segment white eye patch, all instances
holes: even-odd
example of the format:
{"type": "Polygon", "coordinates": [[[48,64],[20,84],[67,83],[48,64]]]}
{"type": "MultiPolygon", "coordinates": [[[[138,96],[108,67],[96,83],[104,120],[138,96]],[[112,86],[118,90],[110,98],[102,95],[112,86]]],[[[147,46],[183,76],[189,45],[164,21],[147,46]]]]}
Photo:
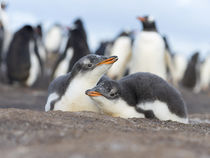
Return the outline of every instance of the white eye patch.
{"type": "Polygon", "coordinates": [[[90,60],[86,59],[83,61],[83,64],[89,64],[90,62],[90,60]]]}
{"type": "Polygon", "coordinates": [[[153,16],[149,16],[148,19],[149,22],[154,22],[154,17],[153,16]]]}

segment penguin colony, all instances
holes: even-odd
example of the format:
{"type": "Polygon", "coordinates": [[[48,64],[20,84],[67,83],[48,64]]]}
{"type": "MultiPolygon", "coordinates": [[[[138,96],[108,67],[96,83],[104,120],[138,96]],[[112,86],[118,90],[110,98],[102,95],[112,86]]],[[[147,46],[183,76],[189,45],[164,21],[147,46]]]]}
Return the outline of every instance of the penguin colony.
{"type": "MultiPolygon", "coordinates": [[[[11,41],[7,44],[6,34],[7,26],[3,18],[0,21],[0,47],[1,63],[6,65],[8,82],[10,84],[17,83],[24,86],[31,87],[42,78],[44,72],[45,64],[48,59],[49,54],[57,54],[57,59],[51,71],[51,82],[48,89],[48,96],[45,107],[45,111],[55,110],[70,111],[91,111],[99,113],[104,113],[115,117],[132,118],[132,117],[153,119],[154,118],[165,121],[167,120],[176,121],[182,123],[188,123],[187,109],[181,95],[168,81],[172,82],[177,86],[182,86],[191,89],[195,92],[206,91],[209,89],[210,79],[210,57],[208,57],[201,63],[198,51],[188,60],[179,54],[173,54],[165,37],[162,37],[157,28],[155,19],[151,16],[137,17],[137,19],[142,25],[142,30],[135,34],[133,31],[123,31],[112,40],[103,42],[95,53],[91,52],[88,45],[88,39],[82,19],[76,19],[68,29],[58,24],[53,25],[47,33],[43,35],[43,31],[41,25],[35,26],[26,25],[15,32],[11,41]],[[6,50],[4,45],[8,45],[6,50]]],[[[2,5],[2,11],[6,6],[2,5]]]]}

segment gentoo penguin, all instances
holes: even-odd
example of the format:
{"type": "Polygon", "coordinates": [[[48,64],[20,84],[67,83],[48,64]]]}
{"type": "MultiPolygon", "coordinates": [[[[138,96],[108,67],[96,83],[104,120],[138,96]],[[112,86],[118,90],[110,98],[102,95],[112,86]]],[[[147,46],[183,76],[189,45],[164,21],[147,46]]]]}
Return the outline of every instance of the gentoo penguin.
{"type": "Polygon", "coordinates": [[[100,43],[100,44],[98,48],[95,52],[95,54],[100,55],[109,56],[110,54],[111,48],[113,44],[113,42],[111,41],[103,41],[101,42],[100,43]]]}
{"type": "Polygon", "coordinates": [[[63,29],[61,25],[57,24],[56,24],[52,26],[47,33],[45,37],[44,44],[45,42],[45,47],[48,53],[58,53],[63,39],[63,29]]]}
{"type": "Polygon", "coordinates": [[[83,26],[83,22],[79,19],[75,21],[74,24],[70,30],[70,36],[67,43],[64,53],[62,54],[61,55],[57,61],[53,69],[52,76],[52,78],[55,78],[61,75],[63,75],[71,71],[72,68],[75,63],[82,57],[86,55],[90,54],[90,52],[87,41],[87,36],[85,30],[83,26]]]}
{"type": "Polygon", "coordinates": [[[198,83],[199,79],[198,76],[199,78],[199,52],[195,52],[192,56],[188,63],[187,67],[184,73],[184,75],[182,81],[182,85],[187,88],[189,88],[195,90],[194,88],[195,88],[198,83]]]}
{"type": "Polygon", "coordinates": [[[164,52],[165,48],[164,43],[162,36],[158,33],[155,22],[154,18],[151,16],[146,16],[144,17],[138,17],[138,19],[142,22],[143,26],[143,30],[139,33],[138,33],[136,38],[134,41],[132,56],[130,67],[130,74],[138,72],[150,72],[155,74],[163,78],[164,79],[166,79],[166,71],[165,56],[164,52]]]}
{"type": "Polygon", "coordinates": [[[167,77],[168,81],[173,82],[174,82],[174,64],[172,58],[173,55],[169,44],[168,39],[166,36],[163,36],[163,38],[165,46],[165,60],[167,73],[167,77]]]}
{"type": "Polygon", "coordinates": [[[179,122],[184,123],[188,123],[187,110],[184,102],[178,91],[170,85],[164,80],[156,75],[150,73],[140,72],[124,77],[118,81],[110,80],[103,80],[95,87],[86,91],[86,93],[104,112],[114,117],[131,118],[135,117],[140,118],[156,118],[160,120],[170,120],[179,122]]]}
{"type": "Polygon", "coordinates": [[[40,56],[38,51],[35,32],[33,28],[29,25],[23,26],[20,30],[15,33],[10,45],[7,55],[6,59],[7,69],[7,73],[10,84],[16,81],[27,86],[31,86],[34,84],[38,77],[42,69],[41,68],[42,64],[40,56]]]}
{"type": "Polygon", "coordinates": [[[3,47],[4,35],[4,28],[2,23],[0,20],[0,64],[1,66],[2,58],[3,47]]]}
{"type": "Polygon", "coordinates": [[[111,56],[115,55],[118,56],[119,59],[117,63],[115,64],[108,70],[107,75],[109,77],[113,79],[117,80],[124,76],[125,73],[129,62],[130,61],[132,45],[132,41],[130,36],[131,32],[127,32],[123,31],[125,32],[120,33],[114,42],[112,47],[111,50],[110,54],[111,56]]]}
{"type": "Polygon", "coordinates": [[[85,95],[85,91],[90,88],[96,85],[97,83],[100,79],[107,71],[118,58],[115,56],[109,57],[101,56],[93,54],[89,54],[76,62],[72,69],[72,71],[55,79],[55,80],[50,83],[48,91],[48,97],[47,102],[45,106],[45,111],[53,110],[72,111],[90,111],[99,112],[99,110],[91,100],[88,96],[85,95]]]}
{"type": "Polygon", "coordinates": [[[173,59],[172,57],[174,70],[173,75],[173,79],[175,84],[178,85],[178,84],[182,79],[187,66],[187,60],[185,56],[180,54],[174,54],[173,59]]]}
{"type": "Polygon", "coordinates": [[[9,25],[10,27],[9,22],[9,18],[7,13],[6,10],[8,6],[8,4],[4,1],[1,2],[0,13],[0,20],[3,26],[4,30],[4,38],[2,51],[3,53],[3,58],[5,58],[5,56],[8,50],[8,48],[12,38],[12,34],[9,25]]]}
{"type": "Polygon", "coordinates": [[[45,62],[47,57],[47,54],[46,53],[44,44],[43,39],[43,32],[42,27],[40,24],[36,26],[38,27],[35,28],[36,34],[37,38],[36,36],[37,41],[37,45],[40,56],[43,62],[45,62]]]}
{"type": "Polygon", "coordinates": [[[209,57],[208,55],[202,64],[201,63],[200,74],[200,90],[205,91],[207,91],[210,85],[210,54],[209,57]]]}

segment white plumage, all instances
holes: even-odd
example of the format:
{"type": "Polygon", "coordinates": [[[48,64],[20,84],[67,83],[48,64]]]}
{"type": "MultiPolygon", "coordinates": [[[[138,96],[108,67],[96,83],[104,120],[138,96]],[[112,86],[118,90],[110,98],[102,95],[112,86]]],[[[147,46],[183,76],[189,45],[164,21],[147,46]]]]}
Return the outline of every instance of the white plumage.
{"type": "Polygon", "coordinates": [[[111,50],[111,51],[110,55],[113,56],[115,55],[118,56],[119,59],[118,60],[110,69],[107,74],[110,78],[115,79],[119,79],[123,76],[125,72],[129,61],[131,56],[131,39],[129,37],[125,36],[120,36],[115,42],[111,50]]]}
{"type": "Polygon", "coordinates": [[[162,38],[157,32],[151,31],[143,31],[139,33],[138,34],[134,42],[133,51],[131,62],[130,73],[143,72],[148,72],[153,73],[163,78],[164,79],[166,79],[166,74],[165,57],[164,52],[165,48],[163,39],[162,38]]]}
{"type": "Polygon", "coordinates": [[[63,37],[62,28],[58,25],[56,25],[52,27],[46,35],[45,38],[45,42],[44,40],[45,44],[46,50],[51,53],[54,52],[58,51],[60,48],[62,41],[63,37]]]}
{"type": "Polygon", "coordinates": [[[35,47],[34,49],[35,46],[34,41],[30,41],[29,45],[30,61],[31,64],[30,65],[29,76],[26,81],[26,85],[28,86],[32,86],[34,84],[38,77],[40,72],[40,66],[38,58],[35,53],[34,51],[35,47]]]}

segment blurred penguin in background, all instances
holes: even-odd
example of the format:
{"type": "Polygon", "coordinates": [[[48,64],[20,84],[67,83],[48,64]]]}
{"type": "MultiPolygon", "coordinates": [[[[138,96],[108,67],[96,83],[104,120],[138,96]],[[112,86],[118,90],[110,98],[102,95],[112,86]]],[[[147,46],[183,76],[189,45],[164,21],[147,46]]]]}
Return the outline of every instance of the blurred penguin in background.
{"type": "Polygon", "coordinates": [[[44,42],[45,43],[45,47],[48,53],[58,53],[62,42],[63,34],[63,30],[61,25],[57,24],[56,24],[52,26],[46,34],[44,42]]]}
{"type": "Polygon", "coordinates": [[[142,17],[138,17],[138,20],[141,21],[141,22],[143,26],[143,30],[137,34],[137,36],[134,41],[132,56],[130,67],[130,71],[129,72],[130,74],[138,72],[148,72],[153,73],[165,79],[167,78],[166,66],[165,61],[165,52],[164,54],[165,48],[164,41],[162,37],[158,32],[154,18],[151,16],[146,16],[142,17]]]}
{"type": "Polygon", "coordinates": [[[178,86],[178,85],[183,78],[187,65],[187,60],[185,56],[180,54],[174,54],[173,59],[174,70],[173,75],[173,80],[175,85],[178,86]]]}
{"type": "Polygon", "coordinates": [[[113,44],[113,42],[111,41],[103,41],[101,42],[100,43],[100,44],[96,51],[95,50],[95,54],[100,55],[109,56],[110,54],[111,48],[113,44]]]}
{"type": "Polygon", "coordinates": [[[115,63],[109,70],[107,74],[107,76],[111,78],[111,79],[118,80],[122,77],[123,77],[127,69],[128,64],[130,61],[132,49],[132,44],[131,33],[133,32],[123,31],[117,37],[114,42],[110,52],[110,56],[118,56],[118,62],[115,63]]]}
{"type": "Polygon", "coordinates": [[[15,33],[8,50],[6,61],[7,67],[7,73],[10,85],[11,84],[17,82],[25,86],[32,86],[36,81],[42,69],[42,65],[41,58],[38,51],[37,42],[37,38],[36,40],[37,35],[32,26],[28,25],[25,25],[25,26],[15,33]]]}
{"type": "Polygon", "coordinates": [[[74,64],[82,57],[86,55],[90,54],[89,45],[88,47],[87,38],[86,31],[85,31],[82,20],[81,19],[77,19],[74,23],[72,27],[70,29],[70,34],[65,50],[63,54],[61,54],[54,67],[53,70],[52,74],[52,78],[56,78],[69,72],[70,72],[74,64]]]}
{"type": "Polygon", "coordinates": [[[45,60],[46,62],[47,54],[46,53],[44,44],[43,39],[43,32],[42,27],[40,24],[36,26],[38,27],[35,28],[36,34],[37,38],[36,36],[37,42],[38,50],[41,58],[44,64],[45,60]]]}
{"type": "Polygon", "coordinates": [[[2,24],[2,26],[4,30],[3,32],[4,32],[3,48],[2,49],[3,54],[2,54],[4,59],[4,57],[5,57],[8,50],[8,48],[12,38],[12,33],[9,26],[10,26],[9,23],[9,18],[7,14],[6,10],[8,6],[9,5],[5,2],[7,1],[3,1],[1,2],[0,15],[0,20],[2,24]]]}
{"type": "Polygon", "coordinates": [[[208,55],[205,59],[201,65],[200,72],[200,86],[199,90],[203,91],[207,91],[209,89],[210,83],[210,55],[208,55]]]}
{"type": "Polygon", "coordinates": [[[0,20],[0,66],[1,68],[2,58],[3,45],[4,37],[4,30],[2,22],[0,20]]]}
{"type": "Polygon", "coordinates": [[[195,52],[192,56],[188,63],[187,67],[184,73],[184,75],[182,81],[182,85],[187,88],[192,89],[193,89],[195,93],[197,91],[196,88],[198,87],[196,87],[199,82],[199,52],[195,52]]]}
{"type": "Polygon", "coordinates": [[[174,70],[175,72],[174,68],[174,65],[172,57],[173,57],[172,51],[169,44],[168,39],[166,36],[163,36],[163,38],[165,46],[165,59],[167,74],[167,78],[169,82],[174,83],[174,70]]]}

